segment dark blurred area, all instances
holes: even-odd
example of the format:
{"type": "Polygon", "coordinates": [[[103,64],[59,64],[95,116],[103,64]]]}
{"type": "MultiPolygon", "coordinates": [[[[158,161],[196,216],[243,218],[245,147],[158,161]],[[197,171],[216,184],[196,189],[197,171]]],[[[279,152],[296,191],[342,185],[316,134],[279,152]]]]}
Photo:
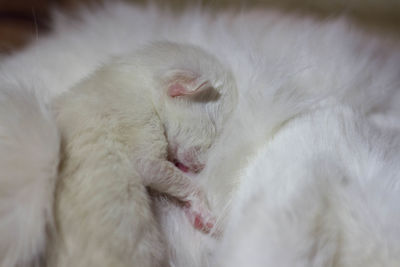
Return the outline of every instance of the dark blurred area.
{"type": "MultiPolygon", "coordinates": [[[[215,9],[234,8],[259,8],[272,7],[292,11],[311,14],[317,17],[329,17],[342,14],[346,14],[355,19],[356,21],[370,29],[376,30],[400,36],[400,0],[207,0],[199,1],[177,0],[152,0],[162,5],[166,5],[178,9],[193,2],[198,3],[200,2],[215,9]]],[[[30,41],[48,32],[51,24],[50,14],[50,10],[54,8],[68,11],[72,11],[76,8],[82,5],[95,4],[102,0],[0,0],[0,54],[9,53],[22,47],[30,41]]],[[[143,3],[147,0],[126,0],[129,2],[134,2],[143,3]]]]}
{"type": "Polygon", "coordinates": [[[47,16],[47,7],[49,4],[50,0],[32,0],[28,1],[24,0],[16,0],[12,1],[2,0],[0,2],[0,52],[8,51],[16,47],[19,47],[32,37],[32,34],[38,30],[43,28],[41,20],[44,20],[47,16]]]}
{"type": "Polygon", "coordinates": [[[72,9],[82,4],[94,2],[93,0],[0,0],[0,53],[8,53],[20,48],[28,42],[49,31],[51,22],[50,17],[50,10],[53,8],[58,8],[64,10],[72,9]]]}

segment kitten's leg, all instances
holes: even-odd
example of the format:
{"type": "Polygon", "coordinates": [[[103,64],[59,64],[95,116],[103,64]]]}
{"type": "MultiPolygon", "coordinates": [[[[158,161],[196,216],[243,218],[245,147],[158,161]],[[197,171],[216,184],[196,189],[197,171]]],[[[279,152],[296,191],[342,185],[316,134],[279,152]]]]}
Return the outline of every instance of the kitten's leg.
{"type": "Polygon", "coordinates": [[[102,132],[90,131],[70,141],[64,148],[64,159],[60,167],[60,179],[57,185],[55,211],[58,230],[49,246],[49,266],[56,267],[125,267],[129,266],[142,267],[149,267],[162,266],[164,258],[163,241],[159,231],[157,222],[154,217],[148,193],[132,163],[124,151],[124,146],[115,142],[102,132]],[[96,142],[89,142],[99,134],[100,136],[96,142]]]}
{"type": "Polygon", "coordinates": [[[159,192],[166,193],[174,197],[183,202],[185,211],[189,219],[195,228],[208,233],[214,225],[215,221],[208,207],[206,196],[199,186],[198,186],[172,163],[168,161],[160,159],[137,159],[137,169],[142,178],[144,183],[146,186],[159,192]]]}

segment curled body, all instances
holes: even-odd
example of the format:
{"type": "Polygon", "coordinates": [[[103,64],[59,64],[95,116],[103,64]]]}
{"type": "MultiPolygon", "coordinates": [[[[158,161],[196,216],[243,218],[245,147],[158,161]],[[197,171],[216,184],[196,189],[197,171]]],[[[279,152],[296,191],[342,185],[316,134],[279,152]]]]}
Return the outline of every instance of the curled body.
{"type": "Polygon", "coordinates": [[[137,51],[130,55],[117,58],[102,67],[70,91],[56,99],[54,106],[57,124],[61,133],[61,150],[62,156],[59,181],[56,187],[55,211],[56,227],[48,247],[49,266],[150,266],[162,266],[165,261],[163,239],[153,212],[148,189],[167,194],[181,202],[190,221],[195,227],[206,232],[213,230],[213,219],[205,197],[200,187],[183,172],[189,171],[195,173],[203,168],[206,153],[219,133],[227,117],[235,106],[236,92],[234,81],[229,71],[210,54],[193,46],[174,43],[158,42],[137,51]]]}
{"type": "MultiPolygon", "coordinates": [[[[0,234],[0,267],[28,266],[42,254],[45,246],[51,247],[45,237],[45,227],[51,227],[53,220],[52,199],[58,155],[58,134],[45,106],[94,71],[100,63],[116,55],[126,56],[131,50],[151,41],[163,39],[193,43],[209,50],[232,69],[240,91],[238,111],[233,124],[207,154],[206,166],[195,179],[203,184],[213,212],[219,215],[218,222],[230,222],[231,226],[224,226],[223,244],[233,244],[233,248],[225,246],[222,254],[212,246],[215,240],[192,228],[182,210],[169,202],[156,203],[160,208],[161,225],[172,267],[216,266],[210,262],[210,256],[227,257],[222,266],[247,266],[267,255],[282,255],[283,265],[288,259],[296,259],[296,250],[290,250],[286,244],[294,245],[293,240],[304,238],[289,221],[276,220],[279,230],[262,235],[263,222],[274,222],[270,212],[265,218],[260,213],[266,199],[273,202],[278,195],[263,192],[280,192],[270,181],[292,184],[283,176],[297,160],[289,148],[302,152],[314,151],[313,135],[309,135],[310,146],[303,149],[293,142],[305,135],[300,129],[289,142],[277,149],[288,154],[279,166],[275,157],[268,165],[262,160],[256,162],[251,156],[261,148],[270,151],[266,138],[277,126],[313,106],[315,94],[334,99],[376,119],[379,125],[399,128],[399,55],[397,42],[393,46],[384,38],[361,34],[358,28],[343,17],[324,20],[267,10],[232,12],[219,12],[217,16],[197,9],[187,10],[181,14],[167,12],[163,9],[134,6],[121,2],[110,1],[104,8],[81,12],[78,20],[57,14],[53,33],[41,38],[24,51],[3,59],[0,65],[0,77],[1,91],[14,92],[13,98],[5,97],[5,103],[21,103],[15,106],[1,105],[2,136],[0,146],[4,149],[0,161],[2,168],[0,206],[1,221],[0,234]],[[274,253],[277,247],[270,233],[287,233],[288,239],[279,238],[283,254],[274,253]],[[262,192],[258,202],[244,200],[240,196],[246,189],[248,184],[249,200],[254,200],[253,189],[262,192]],[[281,166],[276,176],[265,175],[263,171],[271,173],[281,166]],[[230,256],[246,248],[250,253],[230,256]],[[247,167],[253,169],[260,167],[260,172],[246,172],[247,167]],[[39,105],[30,96],[29,92],[35,92],[39,105]],[[244,172],[254,174],[253,179],[240,174],[244,172]],[[17,135],[19,142],[8,143],[14,140],[17,135]],[[26,114],[20,116],[22,110],[27,110],[26,114]],[[12,159],[18,164],[9,164],[12,159]],[[240,256],[246,261],[237,261],[240,256]]],[[[170,105],[176,112],[162,113],[163,106],[158,104],[158,115],[169,115],[176,120],[161,120],[168,137],[169,150],[182,158],[194,152],[186,152],[176,145],[180,127],[164,127],[170,124],[178,124],[178,118],[189,120],[190,116],[178,116],[181,106],[170,105]]],[[[78,190],[93,188],[93,194],[77,207],[82,208],[102,197],[95,189],[101,184],[91,184],[87,179],[86,183],[75,182],[78,190]]],[[[303,190],[305,198],[295,198],[293,209],[297,212],[304,203],[317,203],[321,194],[317,191],[316,198],[311,197],[308,190],[303,190]]],[[[354,238],[354,244],[358,244],[362,254],[365,250],[365,239],[354,238]]],[[[400,231],[376,234],[384,241],[400,231]]],[[[377,215],[379,219],[395,223],[397,217],[377,215]]],[[[390,194],[371,190],[371,196],[379,197],[390,194]]],[[[275,266],[279,265],[279,258],[275,257],[267,261],[275,266]]],[[[358,250],[348,250],[352,258],[359,257],[358,250]]],[[[65,181],[65,177],[57,186],[57,193],[65,181]]],[[[309,205],[304,205],[306,212],[313,213],[309,205]]],[[[341,140],[330,149],[336,151],[341,140]]],[[[190,126],[200,128],[201,120],[197,119],[198,124],[190,126]]],[[[277,217],[285,210],[277,209],[277,217]]],[[[219,103],[210,101],[208,107],[219,103]]],[[[75,226],[84,227],[78,222],[74,222],[75,226]]],[[[166,61],[164,53],[160,64],[166,61]]],[[[176,85],[171,92],[179,91],[176,85]]],[[[300,218],[305,225],[310,222],[300,218]]],[[[295,170],[293,180],[299,174],[295,170]]],[[[394,199],[391,204],[399,203],[394,199]]]]}

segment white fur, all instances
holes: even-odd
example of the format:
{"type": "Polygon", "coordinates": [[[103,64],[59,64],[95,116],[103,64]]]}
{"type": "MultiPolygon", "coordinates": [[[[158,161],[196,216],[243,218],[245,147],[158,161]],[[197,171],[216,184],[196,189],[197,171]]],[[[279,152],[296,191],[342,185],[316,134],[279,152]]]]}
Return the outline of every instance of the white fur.
{"type": "MultiPolygon", "coordinates": [[[[268,153],[270,138],[273,134],[278,139],[281,125],[302,114],[311,113],[327,105],[348,106],[362,117],[366,114],[373,115],[378,126],[394,124],[391,130],[397,134],[398,100],[400,58],[397,46],[389,41],[362,33],[343,18],[329,21],[321,21],[268,11],[245,11],[238,13],[225,12],[214,16],[194,9],[179,15],[162,12],[152,7],[139,8],[115,3],[93,13],[83,11],[80,22],[59,17],[54,34],[40,40],[25,51],[3,61],[0,67],[1,84],[8,83],[16,88],[29,89],[31,84],[37,85],[39,93],[46,102],[65,91],[95,69],[97,65],[112,56],[130,51],[147,42],[160,39],[193,43],[216,55],[222,62],[231,68],[239,89],[239,109],[218,144],[214,146],[204,170],[198,179],[207,188],[213,209],[221,215],[220,224],[232,223],[225,237],[238,243],[231,247],[223,245],[219,250],[220,242],[193,230],[180,210],[163,202],[158,203],[159,216],[166,237],[171,266],[213,266],[213,256],[223,264],[224,260],[218,256],[232,257],[233,252],[242,254],[242,261],[232,262],[233,266],[250,266],[267,262],[275,266],[288,266],[290,260],[306,255],[310,250],[300,251],[293,241],[300,240],[309,245],[316,242],[315,235],[306,235],[307,229],[314,225],[314,211],[324,210],[333,223],[338,221],[336,203],[332,208],[315,205],[308,209],[308,203],[322,198],[335,172],[326,173],[329,182],[318,184],[311,178],[325,175],[315,174],[303,184],[300,173],[296,171],[285,177],[278,172],[272,185],[262,183],[258,180],[268,180],[264,154],[268,153]],[[269,204],[267,196],[253,199],[249,212],[254,220],[254,225],[242,218],[240,199],[247,203],[245,191],[253,192],[258,189],[263,193],[276,187],[282,188],[288,197],[288,210],[296,214],[305,209],[304,217],[297,216],[294,224],[284,216],[281,223],[267,221],[272,228],[264,227],[265,218],[281,218],[279,210],[269,204]],[[262,235],[262,228],[269,234],[274,226],[278,227],[272,234],[280,233],[279,245],[291,243],[287,250],[280,250],[281,246],[268,245],[267,235],[262,235]],[[291,200],[288,176],[295,176],[289,180],[299,181],[298,201],[291,200]],[[239,212],[230,214],[230,203],[233,196],[239,212]],[[264,251],[264,247],[279,251],[276,257],[268,257],[273,251],[264,251]],[[271,208],[271,216],[261,214],[256,211],[271,208]],[[258,150],[262,150],[256,158],[251,158],[258,150]],[[245,188],[243,181],[250,181],[245,188]],[[256,254],[246,253],[245,248],[256,254]],[[250,228],[254,229],[254,234],[248,232],[250,228]],[[241,242],[240,236],[248,237],[241,242]]],[[[338,254],[339,260],[332,263],[350,267],[347,257],[359,258],[358,264],[371,256],[362,242],[374,240],[356,233],[342,243],[327,243],[347,248],[355,246],[355,250],[338,254]]],[[[353,169],[352,162],[369,162],[358,157],[351,148],[334,147],[326,153],[332,153],[332,163],[324,163],[331,169],[353,169]],[[337,162],[336,157],[341,150],[354,160],[337,162]]],[[[377,249],[376,259],[385,259],[388,266],[397,245],[390,240],[400,232],[394,225],[392,232],[374,231],[379,238],[372,244],[386,244],[388,253],[384,258],[377,249]]],[[[389,151],[388,168],[394,168],[383,173],[393,185],[398,180],[389,176],[396,168],[390,162],[397,157],[396,152],[380,142],[373,144],[373,151],[360,151],[367,157],[375,157],[378,151],[389,151]]],[[[363,201],[359,212],[372,210],[378,217],[370,218],[377,225],[389,225],[396,221],[398,210],[392,208],[393,217],[387,217],[385,211],[376,214],[377,209],[363,201]]],[[[380,198],[391,207],[397,205],[396,201],[383,196],[394,194],[395,188],[383,190],[368,185],[368,193],[375,206],[380,198]]],[[[325,126],[315,123],[312,130],[305,133],[299,128],[293,137],[296,141],[304,135],[307,150],[313,151],[313,141],[325,126]]],[[[290,148],[298,146],[285,139],[288,143],[276,148],[282,155],[282,170],[292,170],[290,148]]],[[[317,250],[314,259],[322,259],[308,265],[329,266],[329,258],[336,249],[328,247],[323,250],[317,250]]],[[[323,113],[332,113],[332,121],[342,121],[337,112],[327,108],[323,113]]],[[[352,231],[356,228],[340,223],[338,232],[352,231]]],[[[350,124],[359,123],[352,114],[347,114],[344,120],[350,124]]],[[[358,201],[361,188],[355,183],[354,201],[358,201]]],[[[299,144],[298,152],[301,164],[305,147],[299,144]]],[[[350,134],[350,140],[358,143],[358,135],[350,134]]],[[[333,130],[324,132],[330,141],[333,134],[333,130]]],[[[281,133],[289,132],[292,126],[288,125],[281,133]]],[[[325,236],[329,237],[335,232],[328,229],[325,236]]],[[[341,192],[339,187],[333,192],[334,197],[341,192]]],[[[364,117],[362,123],[369,129],[369,124],[364,117]]],[[[304,131],[310,123],[304,118],[304,131]]],[[[345,142],[343,133],[337,144],[345,142]]],[[[370,130],[353,130],[362,134],[370,130]]],[[[305,165],[299,169],[306,171],[310,168],[305,165]]],[[[371,168],[360,164],[361,170],[371,168]]],[[[352,193],[346,193],[345,197],[352,198],[352,193]]],[[[363,142],[370,142],[368,136],[363,142]]],[[[365,263],[373,266],[373,261],[365,263]]],[[[381,137],[384,141],[390,137],[381,137]]]]}
{"type": "Polygon", "coordinates": [[[48,261],[50,266],[127,266],[150,267],[161,266],[165,258],[164,242],[153,214],[151,202],[145,186],[160,193],[164,193],[190,205],[185,209],[192,224],[201,230],[209,230],[212,219],[203,193],[194,180],[188,177],[166,159],[173,158],[193,171],[197,171],[204,162],[205,154],[222,129],[224,122],[236,103],[236,87],[230,72],[211,55],[196,47],[182,44],[161,42],[112,60],[55,101],[54,108],[62,139],[62,160],[60,168],[60,178],[56,188],[55,211],[57,228],[49,245],[48,261]],[[171,97],[169,88],[179,88],[171,97]],[[198,218],[204,226],[195,223],[198,218]]]}
{"type": "Polygon", "coordinates": [[[336,106],[321,108],[290,121],[274,136],[270,143],[264,145],[254,157],[246,170],[242,175],[240,188],[232,204],[232,214],[227,225],[226,236],[218,254],[218,266],[400,266],[400,231],[396,222],[400,219],[399,196],[400,185],[398,160],[399,156],[398,150],[400,145],[398,136],[382,133],[361,116],[348,107],[336,106]]]}
{"type": "Polygon", "coordinates": [[[52,227],[53,216],[52,207],[53,193],[58,164],[59,142],[58,132],[52,117],[44,104],[33,94],[7,87],[3,85],[0,96],[0,187],[0,266],[4,267],[17,265],[22,266],[33,261],[39,265],[39,257],[46,244],[46,227],[52,227]]]}

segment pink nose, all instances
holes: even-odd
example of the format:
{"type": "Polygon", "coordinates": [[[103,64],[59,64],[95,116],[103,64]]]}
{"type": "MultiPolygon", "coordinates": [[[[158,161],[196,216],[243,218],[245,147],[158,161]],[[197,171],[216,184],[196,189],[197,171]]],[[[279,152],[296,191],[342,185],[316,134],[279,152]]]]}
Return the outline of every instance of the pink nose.
{"type": "Polygon", "coordinates": [[[179,162],[176,162],[175,165],[177,168],[186,173],[189,172],[189,167],[188,167],[183,164],[179,162]]]}

